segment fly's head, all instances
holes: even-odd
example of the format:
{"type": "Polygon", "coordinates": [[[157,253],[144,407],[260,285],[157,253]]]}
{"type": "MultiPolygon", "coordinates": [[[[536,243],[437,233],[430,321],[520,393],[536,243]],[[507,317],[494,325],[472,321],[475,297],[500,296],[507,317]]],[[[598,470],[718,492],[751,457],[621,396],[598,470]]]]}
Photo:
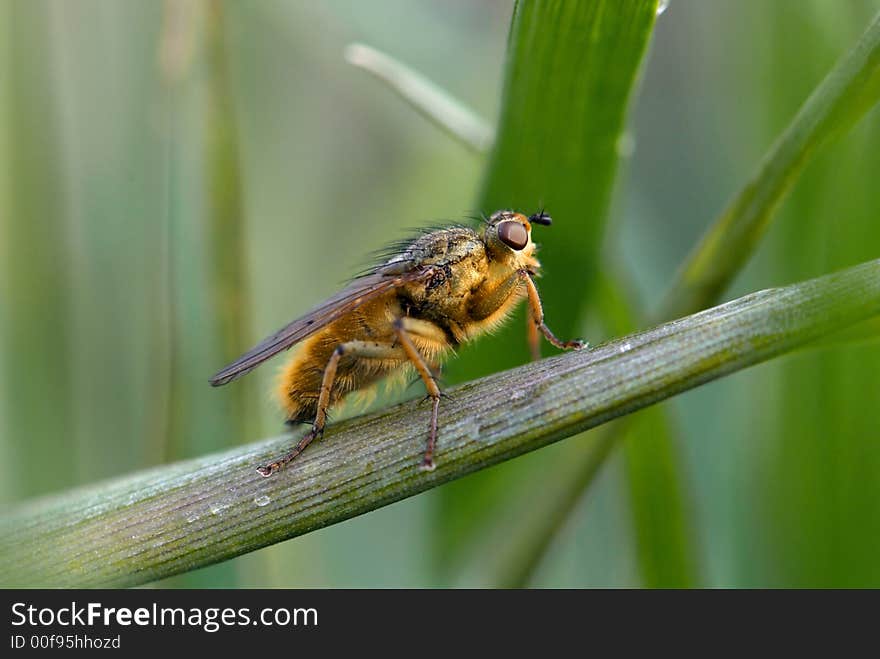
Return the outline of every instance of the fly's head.
{"type": "Polygon", "coordinates": [[[483,233],[483,238],[487,251],[493,260],[503,263],[512,270],[525,269],[535,274],[540,268],[540,264],[534,256],[537,247],[530,237],[533,224],[551,225],[551,217],[542,211],[529,216],[508,210],[496,211],[489,219],[483,233]]]}

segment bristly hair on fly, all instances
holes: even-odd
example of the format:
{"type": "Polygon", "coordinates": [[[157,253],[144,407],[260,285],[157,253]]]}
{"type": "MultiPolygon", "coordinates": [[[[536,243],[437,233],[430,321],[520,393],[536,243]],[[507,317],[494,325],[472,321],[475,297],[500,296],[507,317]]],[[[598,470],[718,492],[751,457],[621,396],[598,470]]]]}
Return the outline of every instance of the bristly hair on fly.
{"type": "MultiPolygon", "coordinates": [[[[474,228],[449,219],[449,223],[435,222],[426,226],[412,227],[405,228],[406,235],[402,238],[389,242],[368,254],[361,267],[351,278],[355,279],[374,273],[377,267],[383,265],[396,256],[400,255],[408,249],[412,243],[420,237],[437,231],[458,228],[474,228]]],[[[529,221],[536,224],[547,226],[551,225],[552,219],[542,206],[538,212],[528,217],[529,221]]],[[[464,214],[467,219],[487,225],[491,224],[490,217],[482,212],[464,214]]]]}
{"type": "Polygon", "coordinates": [[[490,218],[485,213],[481,212],[474,212],[463,215],[464,217],[471,220],[475,222],[481,222],[486,225],[490,225],[490,218]]]}
{"type": "Polygon", "coordinates": [[[402,254],[419,238],[437,231],[453,228],[469,228],[460,223],[454,223],[450,219],[449,223],[436,222],[425,226],[403,228],[404,237],[391,241],[368,253],[366,258],[362,261],[361,268],[351,277],[355,279],[372,274],[379,267],[386,264],[389,260],[402,254]]]}
{"type": "MultiPolygon", "coordinates": [[[[543,205],[541,205],[541,209],[528,217],[529,222],[545,226],[550,226],[552,223],[552,219],[550,215],[546,213],[543,205]]],[[[490,217],[481,212],[480,213],[464,215],[469,219],[476,221],[480,221],[487,225],[491,223],[490,217]]]]}

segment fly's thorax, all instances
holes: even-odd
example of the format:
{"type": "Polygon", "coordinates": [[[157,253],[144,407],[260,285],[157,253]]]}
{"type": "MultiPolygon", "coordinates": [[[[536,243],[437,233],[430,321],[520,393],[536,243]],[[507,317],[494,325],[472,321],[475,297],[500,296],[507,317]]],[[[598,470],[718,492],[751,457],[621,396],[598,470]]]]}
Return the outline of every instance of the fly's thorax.
{"type": "Polygon", "coordinates": [[[484,243],[478,233],[471,229],[455,227],[436,231],[421,237],[410,247],[409,256],[414,266],[424,272],[424,277],[417,281],[408,283],[401,293],[407,301],[407,313],[420,317],[434,320],[457,317],[461,314],[469,294],[483,283],[488,269],[488,261],[484,243]]]}
{"type": "Polygon", "coordinates": [[[426,268],[431,267],[450,268],[474,255],[474,250],[482,252],[484,245],[479,234],[472,229],[465,227],[452,227],[447,229],[441,229],[425,234],[412,243],[408,251],[411,262],[418,267],[426,268]]]}
{"type": "Polygon", "coordinates": [[[498,298],[499,307],[507,303],[505,291],[518,298],[514,284],[519,270],[537,274],[541,266],[534,256],[536,248],[531,239],[531,226],[527,218],[519,213],[495,214],[479,232],[469,228],[457,227],[437,230],[419,237],[398,257],[401,265],[420,270],[425,275],[415,281],[407,282],[398,293],[404,314],[429,320],[449,330],[455,335],[468,333],[454,329],[467,326],[473,322],[472,311],[481,300],[498,298]]]}

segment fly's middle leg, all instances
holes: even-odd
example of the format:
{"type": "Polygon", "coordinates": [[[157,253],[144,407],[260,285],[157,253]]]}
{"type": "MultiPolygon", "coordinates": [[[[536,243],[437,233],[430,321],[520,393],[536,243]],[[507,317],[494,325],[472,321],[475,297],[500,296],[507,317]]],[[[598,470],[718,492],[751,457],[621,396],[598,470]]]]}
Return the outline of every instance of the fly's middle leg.
{"type": "Polygon", "coordinates": [[[414,334],[428,339],[445,340],[445,337],[437,326],[430,322],[408,317],[404,317],[395,321],[394,328],[397,339],[407,357],[416,369],[425,384],[428,394],[432,401],[432,412],[429,429],[429,438],[422,464],[422,469],[432,471],[435,467],[433,457],[435,449],[438,426],[439,405],[441,397],[441,393],[434,374],[427,361],[414,344],[409,335],[414,334]]]}
{"type": "Polygon", "coordinates": [[[325,367],[317,403],[317,412],[311,429],[306,433],[292,450],[282,457],[257,469],[262,476],[267,477],[280,469],[300,455],[313,440],[323,435],[331,394],[339,363],[343,356],[350,356],[354,358],[395,359],[405,358],[405,354],[400,347],[385,343],[355,340],[337,345],[325,367]]]}

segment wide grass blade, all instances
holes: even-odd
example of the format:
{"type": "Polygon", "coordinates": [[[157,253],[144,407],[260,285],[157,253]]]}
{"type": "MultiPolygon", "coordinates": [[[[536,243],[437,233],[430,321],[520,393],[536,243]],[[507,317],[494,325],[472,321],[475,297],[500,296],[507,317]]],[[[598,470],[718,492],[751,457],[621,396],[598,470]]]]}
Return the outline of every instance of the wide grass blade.
{"type": "Polygon", "coordinates": [[[71,309],[67,303],[70,293],[69,278],[68,229],[64,214],[63,156],[57,137],[60,130],[57,114],[58,92],[52,85],[55,46],[49,37],[50,10],[44,3],[2,3],[0,29],[3,33],[2,96],[5,148],[0,155],[6,175],[0,215],[0,348],[3,354],[2,390],[6,399],[0,429],[4,437],[22,437],[25,441],[5,442],[2,494],[7,497],[30,496],[76,483],[77,473],[71,466],[73,413],[65,384],[71,376],[71,309]],[[61,459],[46,459],[63,451],[69,454],[61,459]],[[41,465],[38,470],[27,465],[41,465]]]}
{"type": "MultiPolygon", "coordinates": [[[[608,0],[565,2],[558,0],[523,0],[515,6],[509,39],[503,95],[495,145],[489,160],[477,209],[486,213],[502,207],[534,212],[543,206],[554,217],[554,226],[535,228],[535,239],[543,246],[540,254],[545,276],[539,283],[547,321],[557,335],[570,338],[577,333],[599,269],[601,242],[618,161],[618,142],[655,19],[657,0],[608,0]]],[[[449,570],[501,505],[515,496],[514,489],[527,486],[534,473],[552,474],[556,466],[536,456],[451,486],[441,493],[436,544],[439,563],[449,570]]],[[[523,320],[520,315],[495,336],[462,350],[462,356],[447,366],[446,375],[452,381],[463,381],[529,360],[523,320]]]]}
{"type": "MultiPolygon", "coordinates": [[[[163,30],[158,43],[160,68],[165,94],[165,143],[166,201],[168,302],[171,320],[168,391],[169,419],[166,431],[166,461],[173,461],[226,448],[248,432],[253,406],[249,404],[254,382],[222,392],[223,404],[217,405],[217,393],[206,386],[205,374],[233,358],[247,341],[246,325],[249,312],[246,295],[244,216],[242,202],[238,135],[228,72],[223,3],[203,0],[164,3],[163,30]]],[[[236,584],[236,564],[227,563],[206,571],[188,574],[162,586],[206,587],[220,583],[230,588],[236,584]]]]}

